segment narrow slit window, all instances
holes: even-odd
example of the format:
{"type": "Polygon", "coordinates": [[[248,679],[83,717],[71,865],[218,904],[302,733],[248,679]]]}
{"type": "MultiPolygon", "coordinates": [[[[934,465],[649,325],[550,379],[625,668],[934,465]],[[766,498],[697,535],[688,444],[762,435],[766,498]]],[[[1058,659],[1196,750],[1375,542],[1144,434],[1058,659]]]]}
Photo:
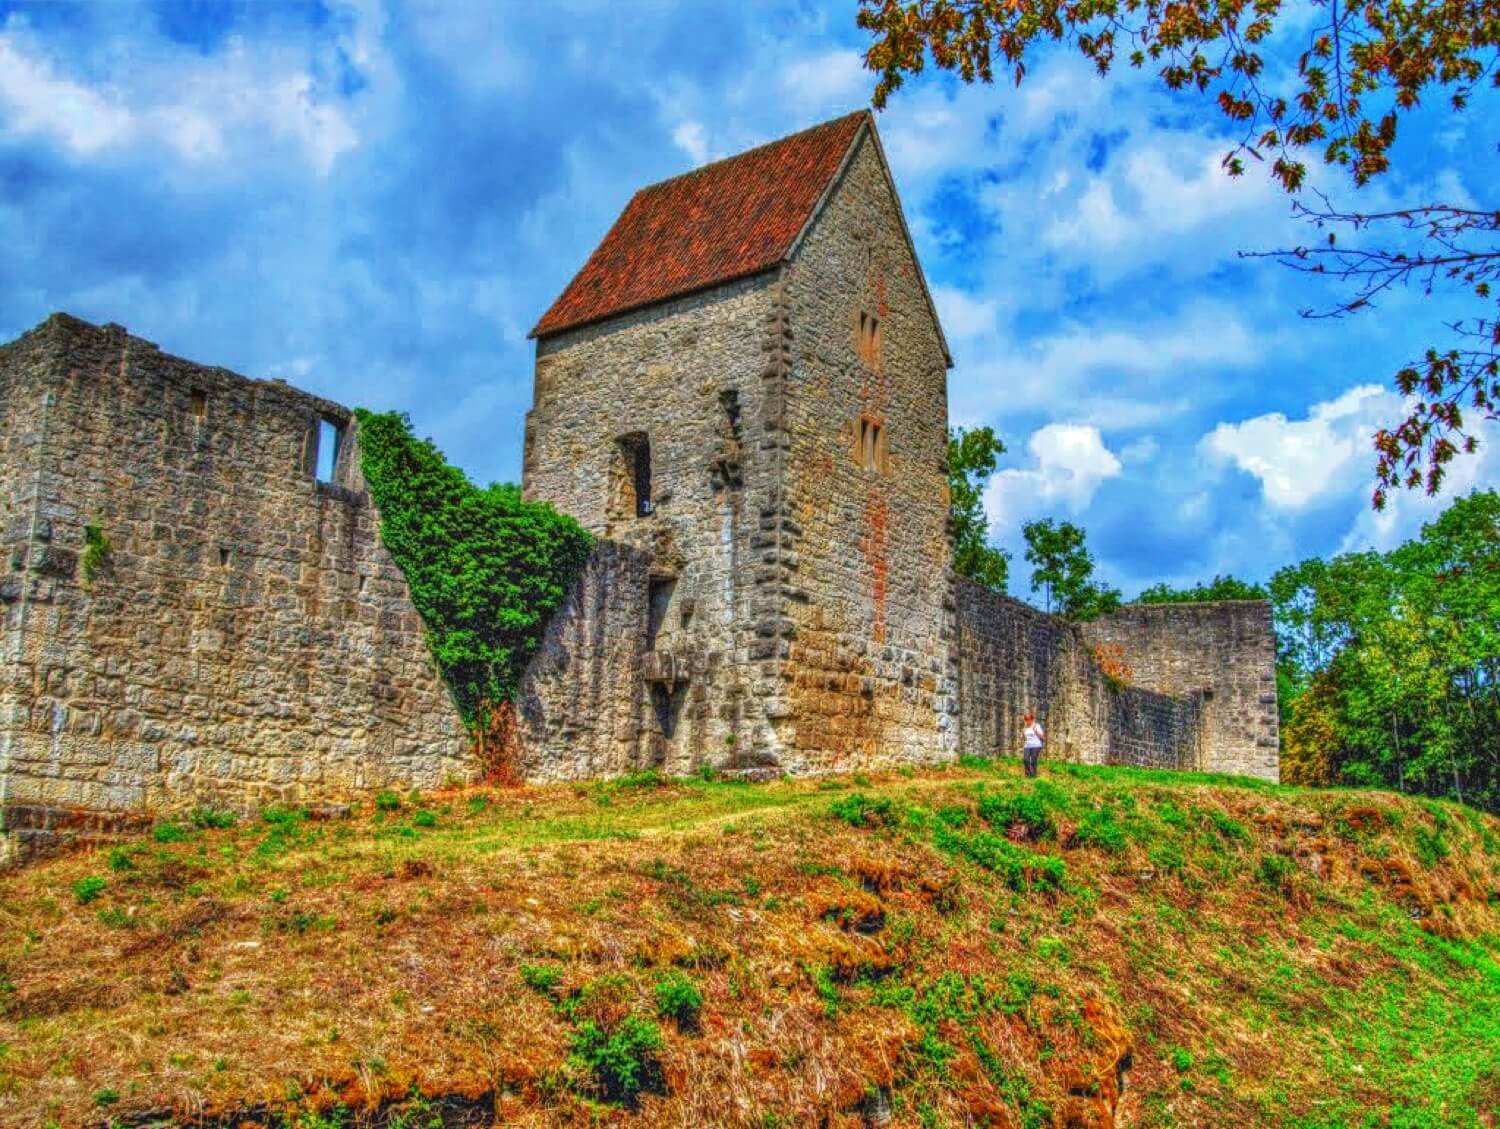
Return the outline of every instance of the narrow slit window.
{"type": "Polygon", "coordinates": [[[317,481],[324,483],[333,483],[339,452],[343,439],[343,426],[332,420],[323,417],[319,423],[317,444],[316,475],[317,481]]]}
{"type": "Polygon", "coordinates": [[[863,468],[868,471],[880,471],[882,463],[883,428],[880,423],[867,417],[861,417],[860,422],[860,433],[859,456],[863,468]]]}
{"type": "Polygon", "coordinates": [[[880,326],[878,317],[862,310],[859,315],[857,342],[857,353],[861,360],[872,366],[878,366],[880,353],[880,326]]]}
{"type": "Polygon", "coordinates": [[[207,394],[203,389],[193,388],[190,393],[191,409],[195,422],[201,425],[206,421],[207,401],[207,394]]]}

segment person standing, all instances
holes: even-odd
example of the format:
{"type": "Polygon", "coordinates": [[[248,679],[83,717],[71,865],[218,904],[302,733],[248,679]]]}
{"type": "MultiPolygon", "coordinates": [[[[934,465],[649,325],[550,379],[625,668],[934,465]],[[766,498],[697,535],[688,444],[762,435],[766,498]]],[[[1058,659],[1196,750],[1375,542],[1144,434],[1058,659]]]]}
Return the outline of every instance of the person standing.
{"type": "Polygon", "coordinates": [[[1028,708],[1024,716],[1023,723],[1024,748],[1023,759],[1025,776],[1032,779],[1038,775],[1038,763],[1044,744],[1045,734],[1042,726],[1036,719],[1034,712],[1028,708]]]}

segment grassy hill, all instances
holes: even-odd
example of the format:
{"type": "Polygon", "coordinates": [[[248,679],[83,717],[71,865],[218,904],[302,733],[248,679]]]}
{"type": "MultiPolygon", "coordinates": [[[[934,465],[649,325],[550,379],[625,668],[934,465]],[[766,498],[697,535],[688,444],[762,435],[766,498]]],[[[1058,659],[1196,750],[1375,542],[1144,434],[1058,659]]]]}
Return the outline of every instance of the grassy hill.
{"type": "Polygon", "coordinates": [[[1500,823],[1459,807],[1370,792],[1317,792],[1218,778],[1058,765],[1027,783],[1014,762],[967,763],[942,771],[756,785],[647,777],[569,788],[390,797],[346,819],[314,821],[290,810],[230,826],[214,811],[109,849],[78,853],[0,877],[0,1126],[238,1124],[324,1129],[364,1123],[419,1129],[445,1124],[771,1126],[1495,1126],[1500,1120],[1500,823]]]}

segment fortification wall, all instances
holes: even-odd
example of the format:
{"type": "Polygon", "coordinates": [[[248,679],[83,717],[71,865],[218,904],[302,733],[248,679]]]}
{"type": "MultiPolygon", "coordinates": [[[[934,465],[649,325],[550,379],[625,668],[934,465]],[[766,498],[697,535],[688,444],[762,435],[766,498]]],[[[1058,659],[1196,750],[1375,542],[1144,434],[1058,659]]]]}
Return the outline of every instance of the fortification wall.
{"type": "Polygon", "coordinates": [[[1117,645],[1132,671],[1132,684],[1180,697],[1197,696],[1203,701],[1203,769],[1279,780],[1279,725],[1276,694],[1275,647],[1270,604],[1263,601],[1226,601],[1209,603],[1132,605],[1083,626],[1083,637],[1092,645],[1117,645]]]}
{"type": "Polygon", "coordinates": [[[207,802],[245,808],[275,801],[329,800],[379,785],[430,787],[474,772],[459,718],[430,660],[404,579],[377,539],[376,516],[358,472],[357,441],[346,409],[275,382],[256,381],[175,358],[113,326],[100,328],[59,314],[0,353],[5,556],[9,571],[0,584],[7,666],[0,719],[0,778],[8,837],[40,845],[100,821],[99,813],[161,812],[207,802]],[[324,419],[347,430],[331,482],[316,481],[318,433],[324,419]],[[86,523],[96,523],[112,547],[92,581],[80,565],[86,523]]]}
{"type": "Polygon", "coordinates": [[[1047,757],[1084,763],[1187,769],[1198,767],[1204,736],[1202,701],[1196,696],[1177,697],[1140,685],[1112,686],[1092,656],[1092,649],[1080,627],[962,578],[955,578],[960,751],[973,756],[1018,755],[1022,747],[1022,716],[1033,708],[1047,733],[1047,757]]]}
{"type": "Polygon", "coordinates": [[[792,771],[828,771],[878,763],[919,763],[950,759],[957,753],[955,680],[950,658],[952,619],[948,581],[946,356],[873,134],[867,131],[787,269],[784,294],[789,335],[786,345],[783,538],[771,563],[781,568],[790,631],[779,732],[783,766],[792,771]]]}
{"type": "Polygon", "coordinates": [[[643,670],[649,618],[650,554],[613,541],[599,542],[562,607],[553,615],[542,646],[524,674],[518,703],[520,774],[530,780],[577,779],[620,774],[640,767],[640,735],[644,727],[647,698],[643,670]]]}

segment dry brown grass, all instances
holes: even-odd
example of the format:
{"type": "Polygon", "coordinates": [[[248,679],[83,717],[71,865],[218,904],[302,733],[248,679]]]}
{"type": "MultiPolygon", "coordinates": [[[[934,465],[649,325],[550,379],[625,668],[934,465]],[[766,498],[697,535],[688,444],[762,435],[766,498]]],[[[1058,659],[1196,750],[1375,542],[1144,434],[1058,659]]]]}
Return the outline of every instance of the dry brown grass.
{"type": "MultiPolygon", "coordinates": [[[[1329,993],[1377,1012],[1373,989],[1385,976],[1423,977],[1369,938],[1408,916],[1453,939],[1500,935],[1500,866],[1469,821],[1453,816],[1441,865],[1421,866],[1399,830],[1429,817],[1416,806],[1380,797],[1160,782],[1123,773],[1060,779],[1074,804],[1112,804],[1127,789],[1141,812],[1184,814],[1181,866],[1152,853],[1176,830],[1135,836],[1121,853],[1038,842],[1017,849],[1063,856],[1069,875],[1063,891],[1015,893],[996,874],[934,847],[921,821],[863,831],[828,816],[829,801],[859,789],[926,812],[972,807],[976,790],[1025,788],[1010,765],[860,782],[566,788],[447,794],[424,799],[438,826],[418,827],[412,809],[326,824],[247,824],[164,845],[145,838],[128,843],[116,870],[104,849],[61,858],[0,878],[0,1122],[16,1129],[107,1124],[111,1117],[269,1123],[343,1105],[356,1120],[414,1092],[449,1101],[452,1123],[482,1113],[508,1125],[861,1126],[889,1099],[895,1125],[1263,1125],[1273,1108],[1297,1114],[1332,1084],[1319,1060],[1322,1034],[1340,1021],[1329,993]],[[659,1083],[636,1104],[604,1104],[569,1053],[578,1023],[655,1015],[654,984],[669,971],[685,974],[704,996],[700,1021],[686,1032],[664,1021],[659,1083]],[[110,879],[99,899],[80,905],[72,884],[91,874],[110,879]],[[1183,1071],[1176,1048],[1219,1065],[1183,1071]],[[1214,829],[1208,811],[1243,828],[1244,839],[1214,829]],[[538,969],[555,971],[555,987],[527,985],[538,969]]],[[[1401,1083],[1371,1060],[1367,1074],[1336,1080],[1347,1100],[1389,1105],[1401,1083]]]]}

